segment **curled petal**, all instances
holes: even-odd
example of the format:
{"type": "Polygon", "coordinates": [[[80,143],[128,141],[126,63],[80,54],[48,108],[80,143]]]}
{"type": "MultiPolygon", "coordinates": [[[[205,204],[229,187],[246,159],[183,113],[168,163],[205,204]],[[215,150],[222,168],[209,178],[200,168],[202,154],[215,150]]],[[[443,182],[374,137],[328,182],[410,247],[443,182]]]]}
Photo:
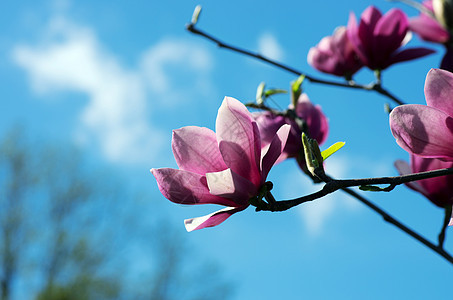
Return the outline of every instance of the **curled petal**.
{"type": "Polygon", "coordinates": [[[428,106],[436,108],[443,111],[448,115],[453,116],[453,93],[452,95],[453,87],[453,74],[447,71],[439,69],[431,69],[428,73],[426,78],[424,91],[427,103],[428,106]]]}
{"type": "Polygon", "coordinates": [[[242,103],[233,98],[226,97],[219,109],[218,116],[216,122],[216,131],[219,148],[226,165],[236,173],[249,180],[258,186],[260,184],[261,178],[259,167],[260,163],[261,153],[260,137],[258,128],[250,113],[242,103]]]}
{"type": "Polygon", "coordinates": [[[291,128],[290,124],[286,124],[281,127],[277,132],[268,148],[266,153],[263,157],[262,162],[262,179],[264,182],[270,170],[279,157],[283,151],[285,147],[291,128]]]}
{"type": "Polygon", "coordinates": [[[247,207],[227,207],[211,214],[201,217],[186,219],[184,222],[186,230],[189,232],[200,229],[215,226],[223,222],[233,214],[243,210],[247,207]]]}
{"type": "Polygon", "coordinates": [[[449,160],[453,160],[453,119],[442,111],[428,106],[412,104],[410,105],[404,105],[396,107],[390,114],[390,125],[392,132],[398,144],[407,151],[413,154],[425,157],[438,158],[449,160]]]}
{"type": "Polygon", "coordinates": [[[162,168],[160,169],[151,169],[151,172],[156,179],[159,189],[163,195],[165,197],[171,201],[178,204],[216,204],[228,206],[238,206],[233,200],[213,195],[209,191],[206,178],[206,176],[187,171],[168,168],[162,168]]]}
{"type": "Polygon", "coordinates": [[[175,159],[180,169],[193,172],[199,174],[204,174],[208,172],[213,172],[223,170],[227,168],[219,151],[215,132],[207,128],[192,126],[188,126],[174,131],[173,130],[172,147],[175,159]]]}

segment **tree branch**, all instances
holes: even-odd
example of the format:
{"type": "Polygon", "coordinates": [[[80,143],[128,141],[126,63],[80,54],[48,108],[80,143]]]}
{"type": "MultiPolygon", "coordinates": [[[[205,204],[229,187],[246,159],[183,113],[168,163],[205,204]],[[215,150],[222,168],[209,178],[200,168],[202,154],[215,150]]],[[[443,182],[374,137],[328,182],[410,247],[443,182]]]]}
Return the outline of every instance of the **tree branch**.
{"type": "Polygon", "coordinates": [[[356,186],[363,187],[369,187],[373,185],[378,185],[385,184],[390,186],[386,188],[375,187],[374,191],[384,191],[388,192],[398,185],[409,182],[419,180],[453,174],[453,168],[446,168],[437,170],[423,172],[391,177],[365,178],[361,179],[337,179],[323,180],[327,181],[320,191],[294,199],[277,201],[272,204],[265,205],[257,207],[257,211],[265,210],[266,211],[284,211],[301,204],[307,202],[323,197],[338,190],[356,186]]]}
{"type": "MultiPolygon", "coordinates": [[[[298,198],[291,200],[275,201],[269,202],[261,201],[257,202],[256,211],[284,211],[297,205],[317,199],[339,190],[341,190],[355,198],[380,215],[387,222],[393,225],[423,244],[441,256],[453,265],[453,257],[443,249],[443,243],[445,236],[446,221],[444,221],[443,232],[442,230],[438,245],[434,244],[416,232],[400,222],[383,210],[365,198],[349,188],[353,186],[364,186],[375,184],[388,184],[391,189],[398,185],[409,182],[424,179],[453,174],[453,168],[447,168],[431,171],[391,177],[370,178],[360,179],[341,180],[333,179],[326,175],[324,181],[327,181],[322,189],[314,193],[298,198]]],[[[451,215],[451,209],[445,213],[451,215]]],[[[390,190],[382,189],[385,192],[390,190]]]]}
{"type": "Polygon", "coordinates": [[[215,43],[220,48],[226,49],[251,57],[298,76],[305,76],[305,79],[313,83],[315,83],[333,86],[374,91],[390,99],[399,105],[406,104],[400,100],[382,87],[380,84],[363,85],[357,84],[353,81],[349,81],[345,83],[320,79],[307,74],[291,67],[270,59],[258,53],[254,53],[248,50],[244,49],[225,43],[221,41],[217,38],[207,33],[202,31],[195,27],[195,24],[191,23],[186,25],[186,29],[193,34],[198,35],[207,39],[215,43]]]}

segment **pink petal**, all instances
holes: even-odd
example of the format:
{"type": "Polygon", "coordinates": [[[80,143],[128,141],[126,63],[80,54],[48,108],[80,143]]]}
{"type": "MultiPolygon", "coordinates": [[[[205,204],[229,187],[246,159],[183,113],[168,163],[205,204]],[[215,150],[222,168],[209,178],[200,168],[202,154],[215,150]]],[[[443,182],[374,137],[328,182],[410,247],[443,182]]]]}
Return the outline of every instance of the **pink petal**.
{"type": "Polygon", "coordinates": [[[207,128],[191,126],[187,126],[173,131],[172,147],[175,159],[180,169],[203,175],[208,172],[213,172],[223,170],[227,168],[220,153],[217,142],[216,135],[213,131],[207,128]]]}
{"type": "MultiPolygon", "coordinates": [[[[401,160],[394,161],[394,165],[398,171],[400,175],[406,175],[414,173],[411,168],[409,164],[405,161],[401,160]]],[[[426,196],[427,192],[417,181],[413,181],[411,182],[406,183],[407,186],[416,191],[421,193],[422,194],[426,196]]]]}
{"type": "Polygon", "coordinates": [[[258,112],[251,113],[258,126],[260,132],[261,142],[261,146],[264,147],[272,142],[272,140],[279,128],[287,123],[285,117],[275,115],[268,111],[262,111],[258,112]]]}
{"type": "Polygon", "coordinates": [[[206,174],[207,183],[210,193],[213,195],[231,199],[234,201],[235,205],[231,206],[239,206],[246,205],[251,197],[256,196],[258,192],[258,188],[252,183],[248,180],[237,174],[230,169],[228,169],[219,172],[209,173],[206,174]]]}
{"type": "MultiPolygon", "coordinates": [[[[310,137],[317,140],[318,144],[322,144],[326,139],[329,131],[328,120],[322,111],[319,105],[314,106],[305,93],[304,92],[299,98],[297,103],[296,110],[296,114],[300,117],[306,122],[308,129],[308,133],[310,137]]],[[[298,138],[300,141],[300,136],[298,138]]]]}
{"type": "Polygon", "coordinates": [[[160,169],[151,169],[151,172],[156,179],[159,189],[163,195],[165,197],[171,201],[178,204],[187,204],[191,205],[196,204],[216,204],[228,206],[238,206],[233,200],[213,195],[209,192],[206,176],[186,171],[167,168],[162,168],[160,169]]]}
{"type": "Polygon", "coordinates": [[[308,63],[318,70],[327,73],[339,76],[343,76],[347,75],[350,76],[356,72],[362,67],[362,63],[358,60],[352,45],[347,36],[347,30],[345,26],[336,28],[332,36],[324,37],[316,47],[312,47],[309,51],[307,58],[308,63]]]}
{"type": "Polygon", "coordinates": [[[226,96],[219,110],[216,122],[216,131],[219,148],[225,163],[230,168],[236,173],[249,180],[257,186],[261,183],[261,177],[259,168],[261,153],[260,137],[258,128],[250,113],[242,103],[233,98],[227,97],[226,96]]]}
{"type": "Polygon", "coordinates": [[[374,34],[375,28],[382,17],[381,12],[377,8],[373,6],[369,6],[361,15],[358,33],[363,44],[367,45],[369,51],[371,46],[374,38],[374,34]]]}
{"type": "Polygon", "coordinates": [[[228,207],[220,210],[211,214],[201,217],[186,219],[184,222],[187,231],[189,232],[200,229],[215,226],[223,222],[233,214],[240,211],[244,210],[247,206],[245,207],[228,207]]]}
{"type": "Polygon", "coordinates": [[[374,59],[382,63],[396,50],[400,47],[402,42],[405,37],[408,30],[408,20],[405,14],[401,10],[397,9],[392,9],[384,15],[377,23],[373,33],[374,37],[373,44],[373,54],[375,55],[374,59]]]}
{"type": "Polygon", "coordinates": [[[291,128],[290,124],[286,124],[281,127],[277,132],[267,151],[264,155],[262,161],[262,181],[264,182],[270,170],[277,160],[283,151],[285,147],[291,128]]]}
{"type": "Polygon", "coordinates": [[[348,37],[357,55],[362,62],[366,65],[369,63],[368,54],[369,56],[369,48],[365,47],[359,35],[359,28],[357,25],[357,21],[355,15],[351,11],[349,18],[347,26],[347,31],[348,37]]]}
{"type": "Polygon", "coordinates": [[[411,60],[419,58],[435,53],[435,51],[431,49],[425,48],[420,48],[422,47],[418,48],[412,48],[406,49],[397,53],[390,58],[387,62],[383,64],[384,68],[389,66],[395,63],[411,60]]]}
{"type": "MultiPolygon", "coordinates": [[[[440,207],[453,204],[453,175],[446,175],[448,176],[443,176],[432,178],[417,181],[423,188],[425,192],[423,194],[435,204],[440,207]]],[[[421,172],[453,167],[453,162],[448,162],[433,158],[425,158],[415,155],[411,155],[411,164],[413,172],[421,172]]]]}
{"type": "Polygon", "coordinates": [[[453,116],[453,73],[444,70],[438,69],[431,69],[428,73],[425,83],[425,88],[424,88],[427,105],[438,109],[444,111],[447,115],[453,116]]]}
{"type": "Polygon", "coordinates": [[[402,148],[411,153],[425,157],[438,158],[442,158],[448,160],[453,160],[453,118],[438,109],[422,105],[410,104],[412,105],[404,105],[396,107],[390,114],[390,125],[392,132],[397,142],[402,148]]]}
{"type": "Polygon", "coordinates": [[[423,40],[432,42],[441,43],[445,43],[449,38],[449,33],[436,21],[432,18],[423,14],[418,17],[410,19],[409,26],[410,30],[418,34],[423,40]]]}
{"type": "Polygon", "coordinates": [[[328,52],[324,52],[317,48],[313,47],[309,51],[307,58],[308,63],[316,69],[322,72],[339,76],[344,76],[344,70],[339,67],[339,61],[338,56],[334,56],[333,54],[328,52]]]}

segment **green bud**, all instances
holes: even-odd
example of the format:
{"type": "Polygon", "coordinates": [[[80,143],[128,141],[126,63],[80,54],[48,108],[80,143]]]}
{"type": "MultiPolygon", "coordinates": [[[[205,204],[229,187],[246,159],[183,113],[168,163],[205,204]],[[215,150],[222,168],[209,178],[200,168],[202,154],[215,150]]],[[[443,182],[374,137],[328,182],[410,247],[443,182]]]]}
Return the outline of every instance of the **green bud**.
{"type": "Polygon", "coordinates": [[[302,133],[302,142],[304,150],[305,159],[307,168],[309,171],[313,176],[317,176],[315,173],[315,169],[322,167],[323,158],[322,157],[317,141],[313,139],[309,139],[305,133],[302,133]]]}
{"type": "Polygon", "coordinates": [[[302,84],[305,78],[305,75],[300,75],[295,81],[291,82],[291,102],[294,108],[296,107],[297,101],[302,92],[302,84]]]}
{"type": "Polygon", "coordinates": [[[260,105],[263,104],[264,101],[263,96],[264,96],[265,82],[261,82],[258,87],[256,93],[256,103],[260,105]]]}
{"type": "Polygon", "coordinates": [[[197,23],[201,12],[202,7],[200,6],[202,5],[197,5],[194,10],[192,17],[191,24],[194,25],[197,23]]]}

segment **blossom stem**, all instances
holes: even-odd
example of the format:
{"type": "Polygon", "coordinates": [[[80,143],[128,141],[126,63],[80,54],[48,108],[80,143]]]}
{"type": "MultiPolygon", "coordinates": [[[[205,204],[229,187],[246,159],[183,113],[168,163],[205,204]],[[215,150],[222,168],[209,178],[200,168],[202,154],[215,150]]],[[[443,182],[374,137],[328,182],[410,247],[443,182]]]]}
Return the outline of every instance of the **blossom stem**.
{"type": "Polygon", "coordinates": [[[342,87],[365,90],[374,91],[390,99],[399,105],[406,104],[394,96],[386,90],[379,84],[369,85],[365,85],[357,84],[353,81],[348,81],[344,83],[340,82],[332,81],[325,80],[314,77],[294,68],[288,66],[266,57],[260,54],[225,43],[221,41],[217,38],[195,27],[195,24],[190,23],[185,27],[188,31],[194,34],[205,38],[215,43],[220,48],[226,49],[251,57],[298,76],[305,76],[305,79],[313,83],[317,83],[326,85],[342,87]]]}

